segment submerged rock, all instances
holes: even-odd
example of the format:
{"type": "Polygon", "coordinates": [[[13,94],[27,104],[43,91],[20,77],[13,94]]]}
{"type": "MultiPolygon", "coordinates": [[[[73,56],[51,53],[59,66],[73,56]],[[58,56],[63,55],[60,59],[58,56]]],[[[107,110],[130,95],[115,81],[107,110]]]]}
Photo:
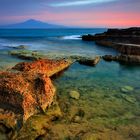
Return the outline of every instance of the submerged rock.
{"type": "Polygon", "coordinates": [[[80,97],[80,93],[76,91],[70,91],[69,95],[70,95],[71,98],[78,100],[80,97]]]}
{"type": "Polygon", "coordinates": [[[72,119],[72,122],[76,123],[80,123],[81,121],[81,117],[76,115],[76,117],[75,115],[72,119]]]}
{"type": "Polygon", "coordinates": [[[15,50],[13,51],[9,51],[9,55],[16,57],[20,59],[27,60],[37,60],[45,57],[43,54],[37,51],[23,50],[15,50]]]}
{"type": "Polygon", "coordinates": [[[128,102],[133,103],[133,105],[136,101],[137,100],[133,97],[125,94],[124,93],[121,97],[128,102]]]}
{"type": "Polygon", "coordinates": [[[97,55],[94,59],[88,58],[86,58],[86,57],[77,61],[81,64],[82,64],[90,66],[94,66],[99,63],[100,59],[99,55],[98,57],[97,55]]]}
{"type": "Polygon", "coordinates": [[[14,48],[19,49],[27,49],[29,47],[25,45],[20,45],[14,48]]]}
{"type": "Polygon", "coordinates": [[[135,89],[133,87],[129,86],[125,86],[121,88],[121,90],[123,93],[127,93],[133,91],[135,89]]]}

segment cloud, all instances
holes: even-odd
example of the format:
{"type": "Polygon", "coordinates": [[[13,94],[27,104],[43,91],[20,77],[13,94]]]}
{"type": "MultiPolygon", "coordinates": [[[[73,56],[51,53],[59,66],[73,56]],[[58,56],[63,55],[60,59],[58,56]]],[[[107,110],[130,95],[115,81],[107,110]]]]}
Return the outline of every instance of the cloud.
{"type": "Polygon", "coordinates": [[[76,0],[78,1],[65,2],[55,3],[51,3],[50,6],[55,7],[59,7],[72,6],[78,6],[83,5],[94,4],[103,3],[117,1],[115,0],[76,0]]]}

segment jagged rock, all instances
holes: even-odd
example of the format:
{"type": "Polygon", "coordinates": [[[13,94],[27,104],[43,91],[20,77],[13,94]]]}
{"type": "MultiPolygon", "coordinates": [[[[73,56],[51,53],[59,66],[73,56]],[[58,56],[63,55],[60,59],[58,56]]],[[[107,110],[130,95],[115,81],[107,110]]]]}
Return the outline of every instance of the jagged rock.
{"type": "Polygon", "coordinates": [[[81,38],[84,40],[91,41],[95,41],[96,43],[96,44],[108,47],[112,47],[113,48],[119,52],[121,53],[121,55],[116,57],[112,57],[108,55],[109,56],[103,56],[103,59],[110,61],[115,59],[116,61],[132,63],[139,63],[140,65],[140,29],[139,27],[137,28],[119,29],[108,29],[107,32],[101,33],[102,34],[89,35],[85,35],[81,38]]]}
{"type": "Polygon", "coordinates": [[[72,63],[71,61],[61,60],[55,60],[45,59],[41,59],[36,61],[30,62],[22,62],[14,66],[13,69],[19,71],[29,73],[34,74],[38,73],[47,75],[49,77],[69,67],[72,63]]]}
{"type": "MultiPolygon", "coordinates": [[[[56,119],[52,116],[57,116],[54,114],[61,114],[61,112],[57,104],[54,105],[52,110],[48,110],[48,106],[50,109],[50,104],[51,106],[54,101],[55,93],[55,88],[52,83],[50,78],[49,77],[63,70],[69,66],[72,63],[64,60],[49,60],[45,59],[45,60],[42,59],[37,61],[31,62],[26,62],[17,64],[13,69],[5,72],[0,72],[0,124],[4,124],[6,127],[16,131],[22,128],[26,121],[36,114],[40,113],[44,113],[52,120],[56,119]]],[[[37,132],[35,136],[39,134],[37,132]]],[[[26,129],[27,127],[23,128],[26,129]]]]}
{"type": "Polygon", "coordinates": [[[46,134],[47,133],[46,131],[50,129],[51,125],[51,122],[58,121],[56,120],[62,116],[62,113],[58,104],[54,99],[54,101],[50,108],[48,108],[45,114],[38,114],[33,116],[28,119],[18,133],[15,137],[16,140],[26,139],[29,140],[33,140],[37,139],[38,140],[41,136],[46,134]]]}
{"type": "Polygon", "coordinates": [[[43,111],[52,103],[54,95],[55,95],[55,89],[53,85],[52,84],[50,79],[44,75],[39,75],[35,77],[32,75],[17,73],[4,72],[0,73],[0,107],[1,107],[7,110],[12,110],[15,114],[19,114],[23,115],[23,120],[27,120],[28,118],[34,114],[35,114],[40,111],[43,111]]]}
{"type": "Polygon", "coordinates": [[[135,28],[121,29],[109,29],[105,32],[103,33],[92,35],[88,34],[90,35],[84,35],[82,36],[82,40],[87,41],[104,41],[102,40],[106,41],[113,42],[117,43],[116,42],[120,43],[121,41],[121,43],[130,44],[140,44],[140,28],[138,27],[139,28],[135,28]]]}
{"type": "Polygon", "coordinates": [[[95,66],[98,62],[99,64],[100,58],[101,57],[97,56],[96,57],[92,59],[93,58],[86,58],[86,57],[79,60],[77,61],[81,64],[82,64],[90,66],[95,66]]]}
{"type": "Polygon", "coordinates": [[[71,98],[78,100],[80,97],[80,93],[76,91],[70,91],[69,95],[70,95],[71,98]]]}

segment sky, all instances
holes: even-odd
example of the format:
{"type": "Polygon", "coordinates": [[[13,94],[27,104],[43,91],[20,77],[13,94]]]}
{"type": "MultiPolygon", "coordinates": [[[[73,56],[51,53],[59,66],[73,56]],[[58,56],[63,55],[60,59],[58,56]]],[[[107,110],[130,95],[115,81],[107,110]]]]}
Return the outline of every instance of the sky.
{"type": "Polygon", "coordinates": [[[88,27],[123,27],[140,26],[140,0],[0,0],[0,25],[10,24],[15,23],[21,22],[29,19],[33,19],[40,20],[45,22],[63,25],[69,26],[88,27]]]}

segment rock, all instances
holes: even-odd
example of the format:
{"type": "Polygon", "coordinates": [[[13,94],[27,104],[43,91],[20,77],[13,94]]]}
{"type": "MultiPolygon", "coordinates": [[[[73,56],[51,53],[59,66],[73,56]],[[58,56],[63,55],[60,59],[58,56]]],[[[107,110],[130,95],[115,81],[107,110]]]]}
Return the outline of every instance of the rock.
{"type": "Polygon", "coordinates": [[[121,88],[121,90],[123,93],[127,93],[133,91],[135,89],[133,87],[129,86],[125,86],[121,88]]]}
{"type": "Polygon", "coordinates": [[[13,50],[15,51],[9,51],[9,55],[11,55],[20,59],[27,60],[37,60],[45,57],[45,56],[37,51],[22,50],[15,50],[17,51],[13,50]]]}
{"type": "Polygon", "coordinates": [[[117,44],[114,44],[113,48],[114,48],[122,54],[127,55],[138,55],[139,57],[140,53],[140,45],[136,44],[121,43],[120,43],[115,43],[117,44]]]}
{"type": "Polygon", "coordinates": [[[106,61],[113,61],[114,59],[115,58],[111,55],[105,55],[101,57],[106,61]]]}
{"type": "Polygon", "coordinates": [[[84,40],[89,41],[95,41],[96,43],[96,44],[104,46],[111,47],[118,51],[121,55],[115,58],[116,57],[107,56],[103,56],[103,59],[107,61],[115,60],[116,61],[131,63],[133,64],[134,63],[140,64],[140,29],[139,27],[137,28],[119,29],[108,29],[107,32],[101,33],[102,34],[89,35],[85,35],[81,38],[84,40]]]}
{"type": "Polygon", "coordinates": [[[76,123],[80,123],[81,121],[81,117],[76,115],[76,117],[75,115],[72,119],[72,122],[76,123]]]}
{"type": "Polygon", "coordinates": [[[100,35],[101,34],[97,35],[99,34],[93,35],[87,34],[89,35],[84,35],[82,36],[82,40],[87,41],[95,41],[100,40],[106,38],[106,36],[104,34],[100,35]]]}
{"type": "MultiPolygon", "coordinates": [[[[30,140],[38,140],[39,138],[43,138],[46,135],[44,134],[48,135],[49,132],[48,132],[51,128],[51,123],[58,120],[58,118],[60,118],[62,114],[59,107],[57,102],[54,101],[52,105],[47,110],[45,114],[38,114],[31,117],[24,123],[23,127],[19,130],[18,134],[17,134],[15,139],[18,140],[22,140],[20,139],[27,140],[25,139],[30,140]],[[43,137],[41,137],[42,135],[43,137]]],[[[44,140],[49,139],[51,139],[45,137],[44,140]]]]}
{"type": "Polygon", "coordinates": [[[101,57],[106,61],[117,61],[121,63],[130,64],[140,64],[140,56],[134,55],[120,55],[114,56],[110,55],[106,55],[101,57]]]}
{"type": "Polygon", "coordinates": [[[89,58],[84,58],[77,61],[81,64],[82,64],[90,66],[95,66],[98,62],[99,64],[100,58],[101,57],[97,56],[93,59],[89,58]]]}
{"type": "Polygon", "coordinates": [[[15,114],[19,114],[23,116],[22,120],[23,119],[25,121],[31,116],[36,113],[39,112],[45,111],[46,108],[52,103],[54,95],[55,95],[55,89],[51,82],[50,78],[44,75],[39,75],[35,77],[32,75],[25,74],[19,73],[2,72],[0,75],[1,79],[0,80],[0,107],[1,107],[7,110],[13,111],[15,114]]]}
{"type": "Polygon", "coordinates": [[[69,95],[70,95],[71,98],[78,100],[80,97],[80,93],[76,91],[70,91],[69,95]]]}
{"type": "Polygon", "coordinates": [[[33,75],[33,74],[37,74],[38,73],[47,75],[48,77],[52,76],[57,73],[62,71],[69,67],[72,63],[72,62],[68,60],[69,61],[65,60],[55,60],[45,59],[41,59],[36,61],[30,62],[22,62],[14,66],[12,69],[23,72],[29,73],[33,75]]]}
{"type": "Polygon", "coordinates": [[[134,44],[140,44],[140,27],[136,28],[132,28],[124,29],[108,29],[106,32],[98,34],[92,35],[88,34],[90,35],[84,35],[82,36],[82,40],[87,41],[104,41],[102,40],[109,42],[113,42],[117,43],[116,42],[120,43],[121,41],[121,43],[134,44]]]}
{"type": "Polygon", "coordinates": [[[94,134],[90,132],[85,133],[82,137],[81,140],[97,140],[101,138],[99,138],[94,134]]]}
{"type": "Polygon", "coordinates": [[[20,49],[27,49],[29,47],[24,45],[20,45],[15,48],[20,49]]]}
{"type": "Polygon", "coordinates": [[[115,57],[115,61],[118,61],[123,63],[132,64],[140,64],[140,56],[136,55],[120,55],[115,57]]]}
{"type": "MultiPolygon", "coordinates": [[[[58,116],[61,116],[61,111],[56,102],[54,105],[55,88],[52,83],[50,78],[49,77],[63,70],[68,67],[71,63],[64,60],[49,60],[45,59],[45,60],[41,59],[41,60],[30,62],[31,63],[27,62],[17,64],[13,69],[5,72],[0,72],[0,123],[4,125],[6,129],[7,128],[11,128],[14,133],[16,129],[17,130],[20,130],[24,125],[24,129],[25,131],[27,127],[25,125],[26,121],[27,121],[34,116],[39,113],[40,114],[41,113],[45,114],[50,118],[49,121],[53,121],[57,119],[58,116]],[[48,108],[52,108],[49,111],[48,108]],[[53,105],[53,107],[49,107],[53,105]]],[[[40,130],[42,132],[44,125],[43,126],[43,122],[40,127],[36,126],[38,132],[34,132],[35,136],[38,135],[39,128],[40,130]]],[[[21,131],[21,134],[23,134],[23,131],[21,131]]],[[[45,123],[46,119],[46,117],[44,121],[45,123]]]]}
{"type": "Polygon", "coordinates": [[[122,98],[128,102],[133,103],[133,105],[136,101],[136,99],[134,97],[124,94],[123,93],[122,98]]]}

